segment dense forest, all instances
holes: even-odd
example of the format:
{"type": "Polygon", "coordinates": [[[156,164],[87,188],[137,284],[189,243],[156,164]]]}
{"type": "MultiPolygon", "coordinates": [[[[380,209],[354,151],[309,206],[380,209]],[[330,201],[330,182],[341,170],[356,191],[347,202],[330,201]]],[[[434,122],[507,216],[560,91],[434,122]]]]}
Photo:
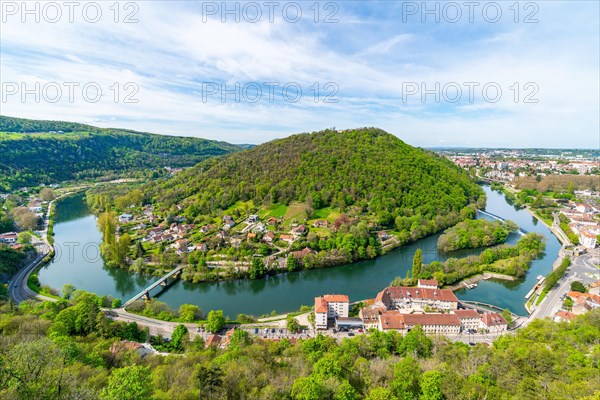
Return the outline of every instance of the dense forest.
{"type": "Polygon", "coordinates": [[[0,152],[2,159],[0,166],[0,192],[8,191],[17,187],[56,183],[67,180],[103,177],[120,177],[125,173],[131,173],[149,168],[158,169],[164,167],[188,167],[208,158],[229,153],[241,148],[227,143],[189,137],[165,136],[118,129],[106,129],[73,123],[57,121],[42,121],[22,119],[0,116],[0,152]]]}
{"type": "Polygon", "coordinates": [[[506,241],[510,233],[515,231],[519,228],[513,221],[490,221],[483,219],[477,219],[475,220],[466,220],[446,230],[438,239],[437,246],[441,251],[448,252],[460,249],[484,247],[502,243],[506,241]]]}
{"type": "Polygon", "coordinates": [[[420,228],[427,230],[435,225],[440,230],[444,225],[443,219],[458,215],[466,205],[485,202],[482,190],[470,180],[467,174],[450,161],[431,152],[409,146],[396,137],[376,128],[365,128],[356,130],[338,131],[329,130],[308,134],[301,134],[263,144],[248,150],[205,161],[169,179],[148,185],[144,192],[165,209],[180,203],[189,208],[191,216],[215,214],[239,201],[253,200],[255,204],[266,206],[279,203],[288,204],[294,201],[306,202],[310,210],[317,210],[328,206],[346,210],[353,207],[377,216],[379,225],[410,230],[420,228]]]}
{"type": "Polygon", "coordinates": [[[105,299],[82,292],[74,292],[72,299],[51,303],[23,303],[19,307],[6,303],[0,306],[0,399],[44,400],[237,399],[296,399],[300,400],[341,399],[394,400],[493,399],[537,400],[596,399],[600,389],[598,377],[600,354],[600,310],[594,310],[567,324],[538,319],[515,334],[498,338],[491,345],[454,343],[442,337],[426,337],[418,326],[405,335],[377,332],[336,341],[322,335],[293,344],[289,340],[267,341],[253,338],[240,329],[236,331],[227,350],[205,347],[200,337],[188,342],[188,331],[181,325],[177,327],[169,345],[156,345],[179,354],[172,356],[150,356],[142,358],[134,351],[115,344],[121,340],[144,341],[149,332],[138,329],[135,323],[114,322],[106,318],[100,310],[105,299]]]}

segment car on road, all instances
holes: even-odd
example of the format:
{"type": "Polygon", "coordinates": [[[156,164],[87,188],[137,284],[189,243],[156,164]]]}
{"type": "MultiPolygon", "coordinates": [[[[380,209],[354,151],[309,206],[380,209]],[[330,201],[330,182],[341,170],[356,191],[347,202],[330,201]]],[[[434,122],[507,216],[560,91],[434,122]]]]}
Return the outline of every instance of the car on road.
{"type": "Polygon", "coordinates": [[[468,345],[470,346],[474,346],[477,344],[473,342],[469,342],[468,345]]]}
{"type": "Polygon", "coordinates": [[[272,334],[275,334],[276,333],[276,329],[274,328],[272,328],[271,331],[272,334]]]}
{"type": "Polygon", "coordinates": [[[363,333],[363,329],[361,328],[359,328],[358,331],[359,333],[363,333]]]}
{"type": "Polygon", "coordinates": [[[348,332],[348,336],[354,336],[356,335],[352,332],[348,332]]]}
{"type": "Polygon", "coordinates": [[[259,329],[257,327],[256,329],[255,327],[254,332],[255,335],[259,333],[259,329]]]}

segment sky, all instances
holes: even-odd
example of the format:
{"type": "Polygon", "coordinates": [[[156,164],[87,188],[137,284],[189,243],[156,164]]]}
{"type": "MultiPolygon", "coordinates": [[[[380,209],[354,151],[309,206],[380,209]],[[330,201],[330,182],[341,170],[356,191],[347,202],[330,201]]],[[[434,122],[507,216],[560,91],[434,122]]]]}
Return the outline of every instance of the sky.
{"type": "Polygon", "coordinates": [[[600,1],[479,2],[333,1],[280,1],[234,2],[168,1],[26,2],[1,0],[0,7],[0,114],[25,118],[75,121],[102,127],[118,127],[171,135],[194,136],[236,143],[257,144],[296,133],[370,126],[380,127],[412,145],[424,147],[483,147],[598,148],[600,144],[600,1]]]}

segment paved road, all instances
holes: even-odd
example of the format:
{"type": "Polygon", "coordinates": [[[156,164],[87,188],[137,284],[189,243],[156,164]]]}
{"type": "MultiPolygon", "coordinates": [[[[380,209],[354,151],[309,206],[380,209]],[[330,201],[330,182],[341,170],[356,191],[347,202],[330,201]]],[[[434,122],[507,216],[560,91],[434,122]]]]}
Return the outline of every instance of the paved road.
{"type": "Polygon", "coordinates": [[[598,263],[600,253],[600,249],[595,249],[595,251],[585,254],[581,256],[572,258],[572,264],[556,286],[550,291],[542,302],[532,313],[526,323],[536,318],[542,319],[548,317],[552,317],[561,309],[563,301],[561,298],[562,295],[570,291],[570,286],[573,281],[581,281],[585,286],[600,279],[600,270],[594,264],[598,263]]]}

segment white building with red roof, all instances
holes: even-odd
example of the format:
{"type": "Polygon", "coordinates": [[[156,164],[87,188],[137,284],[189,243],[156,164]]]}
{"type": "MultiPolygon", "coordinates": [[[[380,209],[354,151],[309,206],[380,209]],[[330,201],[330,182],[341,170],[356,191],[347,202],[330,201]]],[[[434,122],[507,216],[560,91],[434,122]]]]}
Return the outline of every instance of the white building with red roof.
{"type": "Polygon", "coordinates": [[[391,286],[386,288],[378,294],[375,300],[375,305],[383,306],[389,309],[393,309],[419,311],[425,311],[425,308],[452,311],[458,309],[458,299],[450,289],[437,289],[414,287],[391,286]]]}
{"type": "Polygon", "coordinates": [[[500,314],[496,313],[486,313],[481,316],[480,328],[485,331],[491,333],[501,333],[506,332],[508,328],[508,324],[506,320],[500,314]]]}
{"type": "Polygon", "coordinates": [[[481,316],[476,310],[472,309],[462,309],[460,310],[455,310],[454,313],[459,319],[461,323],[463,330],[471,330],[469,329],[477,330],[480,326],[481,316]]]}
{"type": "Polygon", "coordinates": [[[456,314],[402,314],[397,311],[389,311],[379,316],[380,321],[379,330],[385,331],[388,330],[397,330],[405,333],[419,325],[422,327],[425,333],[434,334],[460,334],[461,322],[456,314]]]}
{"type": "Polygon", "coordinates": [[[347,295],[335,294],[329,294],[315,298],[315,327],[318,329],[326,329],[328,319],[331,319],[341,317],[347,318],[349,314],[349,298],[347,295]]]}

